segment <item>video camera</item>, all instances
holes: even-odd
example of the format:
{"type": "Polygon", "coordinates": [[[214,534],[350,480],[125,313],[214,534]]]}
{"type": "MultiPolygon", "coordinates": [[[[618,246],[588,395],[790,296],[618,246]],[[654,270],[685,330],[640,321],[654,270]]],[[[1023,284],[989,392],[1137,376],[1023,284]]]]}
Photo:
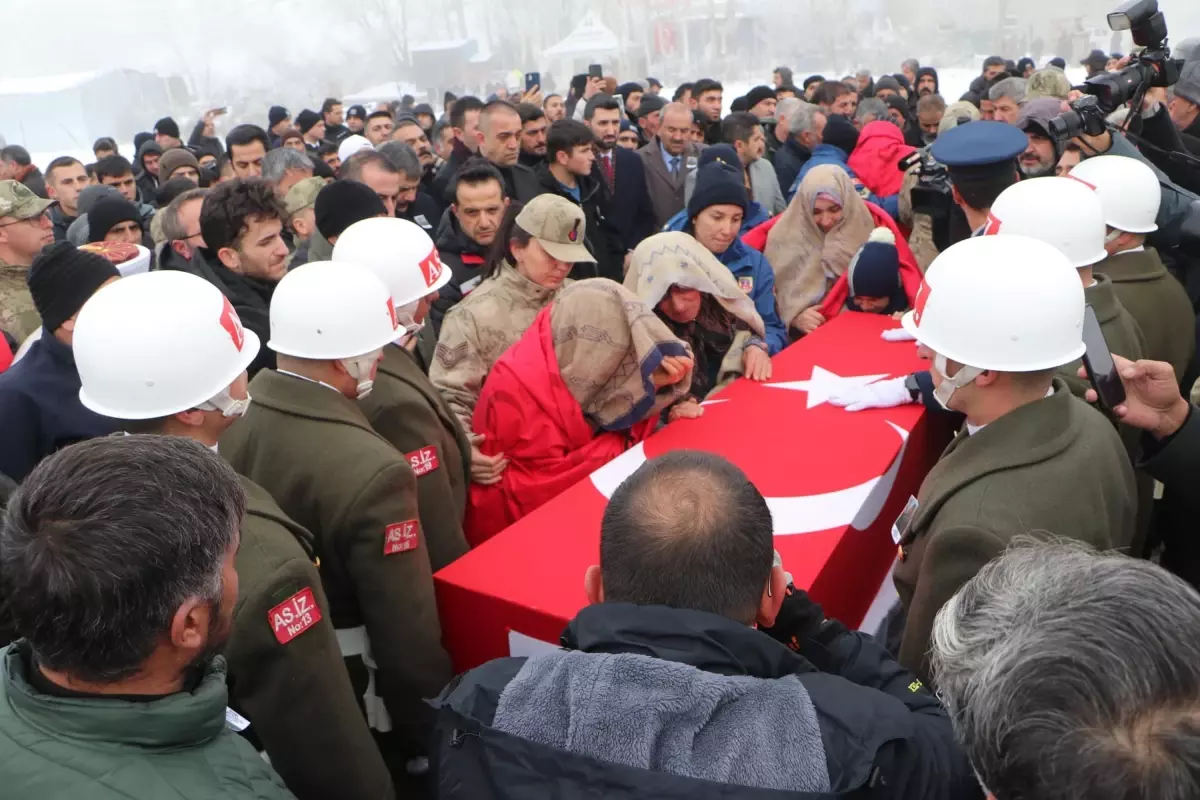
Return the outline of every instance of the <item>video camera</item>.
{"type": "Polygon", "coordinates": [[[1109,27],[1115,31],[1130,30],[1135,44],[1143,49],[1133,57],[1134,61],[1117,73],[1104,73],[1087,79],[1081,88],[1085,95],[1072,103],[1071,110],[1049,121],[1049,132],[1054,139],[1061,143],[1081,135],[1097,136],[1105,131],[1106,117],[1119,107],[1133,101],[1136,109],[1149,88],[1170,86],[1178,81],[1183,64],[1182,60],[1172,59],[1167,44],[1168,31],[1164,15],[1159,11],[1157,0],[1131,0],[1107,16],[1109,27]]]}

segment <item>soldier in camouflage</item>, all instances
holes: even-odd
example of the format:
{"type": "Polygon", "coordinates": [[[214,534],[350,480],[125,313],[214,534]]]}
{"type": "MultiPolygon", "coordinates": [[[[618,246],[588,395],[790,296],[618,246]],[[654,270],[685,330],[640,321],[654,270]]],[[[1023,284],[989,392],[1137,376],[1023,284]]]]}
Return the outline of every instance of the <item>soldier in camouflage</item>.
{"type": "Polygon", "coordinates": [[[53,243],[53,229],[48,213],[55,201],[42,199],[16,180],[0,180],[0,329],[10,335],[19,343],[41,326],[41,320],[35,308],[26,280],[28,269],[37,254],[47,245],[53,243]]]}

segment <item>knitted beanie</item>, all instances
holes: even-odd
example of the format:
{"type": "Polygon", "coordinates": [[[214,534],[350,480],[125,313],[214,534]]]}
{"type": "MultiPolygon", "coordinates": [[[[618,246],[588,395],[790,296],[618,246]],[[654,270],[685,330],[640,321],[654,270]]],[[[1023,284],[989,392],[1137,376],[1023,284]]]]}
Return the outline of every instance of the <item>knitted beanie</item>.
{"type": "Polygon", "coordinates": [[[697,169],[695,187],[687,207],[688,219],[694,219],[702,210],[715,205],[736,205],[744,211],[750,203],[740,170],[728,164],[719,161],[715,161],[697,169]]]}
{"type": "Polygon", "coordinates": [[[68,242],[59,242],[44,249],[34,260],[28,272],[27,281],[34,304],[47,331],[52,332],[77,313],[88,299],[110,278],[119,277],[120,273],[110,261],[102,256],[80,250],[68,242]]]}
{"type": "Polygon", "coordinates": [[[89,233],[87,242],[91,243],[103,241],[108,232],[119,223],[127,221],[134,221],[141,229],[142,221],[138,209],[134,204],[122,197],[105,196],[96,202],[88,214],[89,233]]]}
{"type": "Polygon", "coordinates": [[[853,152],[858,142],[859,132],[852,122],[845,117],[829,113],[823,135],[823,143],[838,147],[848,155],[853,152]]]}
{"type": "Polygon", "coordinates": [[[387,215],[387,210],[376,193],[364,184],[356,181],[342,179],[327,185],[317,195],[314,206],[315,222],[320,233],[327,239],[341,235],[352,224],[365,219],[387,215]]]}
{"type": "Polygon", "coordinates": [[[199,174],[200,166],[196,156],[184,148],[173,148],[164,152],[160,158],[159,165],[159,183],[169,180],[172,173],[176,170],[186,166],[193,167],[199,174]]]}
{"type": "Polygon", "coordinates": [[[877,227],[871,233],[868,239],[853,258],[847,271],[849,287],[851,297],[891,297],[900,285],[900,263],[894,235],[891,230],[885,227],[877,227]]]}
{"type": "Polygon", "coordinates": [[[276,105],[270,107],[268,114],[268,128],[272,128],[279,123],[289,118],[290,115],[285,107],[276,105]]]}

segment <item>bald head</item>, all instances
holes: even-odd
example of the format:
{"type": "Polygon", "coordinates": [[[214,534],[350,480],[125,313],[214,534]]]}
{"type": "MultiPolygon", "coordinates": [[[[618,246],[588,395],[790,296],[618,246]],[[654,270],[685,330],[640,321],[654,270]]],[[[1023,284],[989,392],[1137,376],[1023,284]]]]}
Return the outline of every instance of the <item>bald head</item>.
{"type": "Polygon", "coordinates": [[[676,451],[647,462],[621,484],[612,497],[602,521],[601,564],[605,600],[706,611],[744,623],[752,622],[773,563],[773,540],[771,515],[762,496],[737,467],[717,455],[698,451],[676,451]]]}
{"type": "Polygon", "coordinates": [[[663,150],[673,156],[683,155],[690,137],[690,133],[693,115],[691,110],[685,105],[681,103],[670,103],[663,108],[662,115],[662,121],[657,135],[663,150]]]}

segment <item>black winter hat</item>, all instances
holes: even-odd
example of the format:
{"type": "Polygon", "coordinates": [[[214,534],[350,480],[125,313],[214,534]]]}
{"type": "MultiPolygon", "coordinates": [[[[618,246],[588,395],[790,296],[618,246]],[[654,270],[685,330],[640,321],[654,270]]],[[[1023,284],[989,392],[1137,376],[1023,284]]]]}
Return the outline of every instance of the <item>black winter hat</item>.
{"type": "Polygon", "coordinates": [[[745,96],[748,109],[752,109],[762,101],[768,99],[776,98],[776,91],[770,87],[764,85],[760,85],[751,89],[745,96]]]}
{"type": "Polygon", "coordinates": [[[64,240],[47,247],[34,260],[28,271],[27,280],[33,302],[47,331],[53,332],[81,309],[86,301],[110,278],[120,277],[119,271],[109,260],[99,255],[80,250],[64,240]]]}
{"type": "Polygon", "coordinates": [[[893,77],[889,75],[881,77],[877,80],[875,86],[876,94],[883,90],[889,90],[899,94],[901,90],[901,84],[893,77]]]}
{"type": "Polygon", "coordinates": [[[1048,66],[1053,66],[1063,70],[1065,70],[1066,66],[1065,58],[1060,57],[1056,57],[1049,60],[1048,66]]]}
{"type": "Polygon", "coordinates": [[[858,142],[859,132],[850,120],[840,115],[831,114],[827,116],[827,121],[823,136],[823,143],[839,147],[848,155],[853,151],[858,142]]]}
{"type": "Polygon", "coordinates": [[[295,119],[296,126],[302,134],[306,133],[318,123],[322,121],[322,116],[316,112],[309,109],[303,109],[295,119]]]}
{"type": "Polygon", "coordinates": [[[411,110],[412,115],[426,114],[436,119],[436,116],[431,105],[427,103],[422,103],[414,106],[411,110]]]}
{"type": "Polygon", "coordinates": [[[731,113],[748,112],[749,106],[746,96],[742,96],[733,100],[730,107],[731,113]]]}
{"type": "Polygon", "coordinates": [[[659,95],[644,95],[640,104],[633,116],[640,118],[650,114],[656,111],[661,111],[667,103],[665,99],[659,95]]]}
{"type": "Polygon", "coordinates": [[[289,118],[289,114],[286,108],[281,106],[276,105],[270,107],[268,114],[268,129],[289,118]]]}
{"type": "Polygon", "coordinates": [[[137,207],[123,197],[105,196],[96,202],[88,213],[89,243],[93,243],[103,241],[106,235],[113,227],[122,222],[129,221],[136,222],[140,229],[143,224],[137,207]]]}
{"type": "Polygon", "coordinates": [[[356,181],[342,179],[335,181],[322,189],[317,195],[314,206],[315,222],[320,233],[328,239],[340,235],[354,223],[370,218],[387,215],[387,210],[376,193],[364,184],[356,181]]]}
{"type": "Polygon", "coordinates": [[[736,205],[745,210],[750,203],[741,172],[733,167],[720,161],[715,161],[697,169],[695,187],[687,207],[688,219],[694,219],[702,210],[715,205],[736,205]]]}
{"type": "Polygon", "coordinates": [[[360,105],[353,105],[347,110],[346,117],[347,119],[354,118],[365,120],[367,113],[364,106],[360,105]]]}
{"type": "Polygon", "coordinates": [[[154,133],[163,135],[178,139],[180,138],[180,131],[177,123],[170,117],[165,117],[156,122],[154,128],[154,133]]]}

